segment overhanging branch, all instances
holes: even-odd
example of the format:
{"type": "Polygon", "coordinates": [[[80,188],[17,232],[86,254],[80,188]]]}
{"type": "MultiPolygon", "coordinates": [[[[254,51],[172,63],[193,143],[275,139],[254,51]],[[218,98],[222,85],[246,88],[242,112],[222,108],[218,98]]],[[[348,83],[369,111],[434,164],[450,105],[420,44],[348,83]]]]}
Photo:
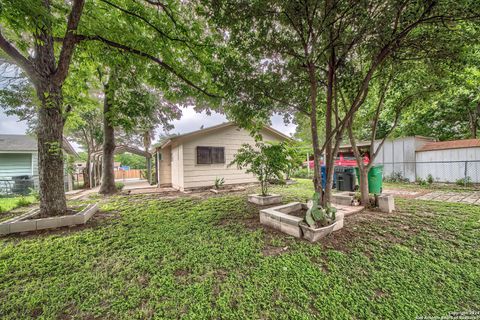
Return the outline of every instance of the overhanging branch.
{"type": "Polygon", "coordinates": [[[207,90],[200,87],[184,76],[167,63],[160,59],[148,53],[142,51],[123,44],[119,43],[113,41],[97,35],[95,36],[77,35],[76,38],[78,42],[86,40],[97,41],[101,42],[111,47],[146,58],[156,63],[191,87],[204,94],[207,96],[214,98],[218,98],[219,96],[209,92],[207,90]]]}

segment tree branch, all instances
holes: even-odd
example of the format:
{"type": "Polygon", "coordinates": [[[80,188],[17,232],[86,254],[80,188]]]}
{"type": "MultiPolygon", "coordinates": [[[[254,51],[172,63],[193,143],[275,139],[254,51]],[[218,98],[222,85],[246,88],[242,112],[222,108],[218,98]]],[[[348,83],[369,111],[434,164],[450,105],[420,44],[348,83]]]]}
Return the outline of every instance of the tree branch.
{"type": "Polygon", "coordinates": [[[172,41],[177,41],[185,43],[188,42],[184,39],[183,39],[172,37],[164,32],[145,18],[140,15],[128,10],[121,7],[107,0],[99,0],[121,11],[126,14],[137,18],[141,20],[146,23],[146,24],[152,28],[162,36],[172,41]]]}
{"type": "Polygon", "coordinates": [[[24,56],[3,36],[1,25],[0,28],[0,48],[23,70],[34,83],[38,81],[38,75],[33,64],[29,59],[24,56]]]}
{"type": "Polygon", "coordinates": [[[83,10],[85,0],[74,0],[72,8],[68,18],[66,33],[64,38],[62,47],[57,68],[54,77],[54,81],[58,84],[63,83],[67,77],[70,64],[75,47],[76,42],[76,38],[75,34],[78,27],[83,10]]]}
{"type": "Polygon", "coordinates": [[[97,35],[93,36],[77,35],[77,41],[89,40],[101,42],[111,47],[146,58],[156,63],[191,87],[204,94],[207,96],[214,98],[218,98],[219,96],[211,93],[195,84],[191,81],[181,74],[171,66],[159,58],[147,53],[129,46],[115,42],[97,35]]]}

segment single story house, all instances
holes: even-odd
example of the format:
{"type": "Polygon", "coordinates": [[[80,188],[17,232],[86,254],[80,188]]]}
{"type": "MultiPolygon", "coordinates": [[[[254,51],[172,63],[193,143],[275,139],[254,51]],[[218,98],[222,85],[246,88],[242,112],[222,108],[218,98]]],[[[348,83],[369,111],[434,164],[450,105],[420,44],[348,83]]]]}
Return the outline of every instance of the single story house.
{"type": "MultiPolygon", "coordinates": [[[[441,182],[455,182],[460,179],[468,178],[473,182],[480,182],[480,139],[471,139],[447,141],[436,141],[432,138],[420,136],[413,136],[394,139],[387,139],[373,162],[378,165],[383,165],[383,176],[400,175],[410,181],[414,181],[418,178],[427,179],[430,174],[434,180],[441,182]]],[[[339,153],[343,153],[344,157],[347,156],[353,157],[353,154],[350,143],[339,147],[339,153]]],[[[370,142],[360,141],[357,144],[361,151],[369,156],[370,142]]],[[[375,148],[378,148],[381,140],[374,141],[375,148]]]]}
{"type": "MultiPolygon", "coordinates": [[[[253,174],[248,174],[243,170],[238,169],[235,165],[229,166],[241,145],[246,143],[254,145],[255,141],[248,131],[240,128],[233,122],[229,122],[181,135],[171,137],[156,147],[154,153],[158,185],[162,187],[169,186],[181,190],[213,186],[216,178],[224,178],[225,184],[236,184],[251,183],[257,181],[253,174]]],[[[264,141],[280,142],[292,139],[271,127],[265,126],[260,133],[264,141]]]]}
{"type": "MultiPolygon", "coordinates": [[[[22,135],[0,134],[0,193],[8,193],[23,186],[28,185],[37,188],[39,184],[38,161],[38,151],[36,138],[28,135],[22,135]]],[[[70,143],[64,138],[63,145],[64,152],[73,156],[79,157],[70,143]]],[[[71,175],[67,174],[65,169],[65,190],[71,190],[73,187],[71,175]]]]}

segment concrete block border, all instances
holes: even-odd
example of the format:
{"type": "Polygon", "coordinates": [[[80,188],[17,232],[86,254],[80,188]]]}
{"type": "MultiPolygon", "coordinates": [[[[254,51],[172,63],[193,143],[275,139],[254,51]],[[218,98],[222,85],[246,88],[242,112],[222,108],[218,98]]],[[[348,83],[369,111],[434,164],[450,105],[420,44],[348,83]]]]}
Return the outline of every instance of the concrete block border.
{"type": "Polygon", "coordinates": [[[333,205],[337,209],[335,222],[326,227],[315,229],[309,227],[303,223],[303,217],[294,216],[288,213],[300,210],[307,210],[307,204],[298,202],[293,202],[287,204],[260,210],[260,223],[264,225],[298,238],[304,238],[309,241],[314,242],[330,234],[343,228],[345,217],[358,212],[362,211],[365,207],[355,206],[333,205]]]}
{"type": "Polygon", "coordinates": [[[248,202],[263,206],[268,205],[277,204],[282,202],[282,196],[278,194],[272,194],[265,196],[263,196],[259,194],[251,194],[249,195],[248,196],[248,202]]]}
{"type": "Polygon", "coordinates": [[[272,228],[293,236],[298,238],[302,238],[302,232],[299,225],[303,220],[303,218],[298,217],[288,214],[288,213],[303,209],[306,209],[306,205],[298,202],[293,202],[288,204],[270,208],[266,209],[260,210],[260,220],[261,224],[268,226],[272,228]]]}
{"type": "Polygon", "coordinates": [[[98,204],[88,204],[84,209],[73,215],[52,217],[47,218],[29,219],[39,214],[39,209],[35,209],[19,216],[0,223],[0,235],[5,235],[15,233],[48,229],[84,224],[98,211],[98,204]]]}

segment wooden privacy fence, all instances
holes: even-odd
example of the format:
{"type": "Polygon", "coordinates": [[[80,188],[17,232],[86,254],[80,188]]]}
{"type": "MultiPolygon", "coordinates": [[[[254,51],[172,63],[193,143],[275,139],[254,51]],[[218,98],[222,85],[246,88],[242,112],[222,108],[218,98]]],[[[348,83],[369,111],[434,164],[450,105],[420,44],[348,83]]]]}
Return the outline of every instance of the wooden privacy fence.
{"type": "Polygon", "coordinates": [[[143,170],[137,169],[131,169],[126,171],[120,170],[115,171],[115,179],[128,179],[139,178],[143,178],[141,172],[143,170]]]}

